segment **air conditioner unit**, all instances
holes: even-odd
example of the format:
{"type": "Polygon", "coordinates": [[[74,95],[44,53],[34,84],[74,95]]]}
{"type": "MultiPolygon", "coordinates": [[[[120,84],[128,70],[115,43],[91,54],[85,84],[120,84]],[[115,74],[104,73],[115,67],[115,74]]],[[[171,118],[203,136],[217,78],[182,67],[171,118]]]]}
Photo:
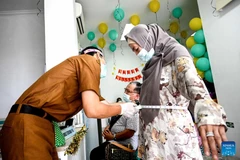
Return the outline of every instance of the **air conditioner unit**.
{"type": "Polygon", "coordinates": [[[78,30],[81,35],[84,34],[85,30],[85,26],[84,21],[83,12],[82,5],[79,3],[75,2],[75,13],[76,17],[77,25],[78,30]]]}

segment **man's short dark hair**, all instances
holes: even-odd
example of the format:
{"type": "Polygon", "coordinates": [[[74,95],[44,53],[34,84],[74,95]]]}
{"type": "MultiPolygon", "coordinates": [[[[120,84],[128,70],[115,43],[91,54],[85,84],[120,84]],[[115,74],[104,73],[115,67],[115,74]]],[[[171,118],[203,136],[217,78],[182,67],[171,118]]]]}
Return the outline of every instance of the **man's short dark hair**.
{"type": "Polygon", "coordinates": [[[92,56],[98,52],[92,52],[84,53],[86,50],[91,49],[95,49],[101,52],[103,51],[98,48],[93,46],[89,46],[85,48],[79,53],[81,54],[85,54],[92,55],[92,56]]]}
{"type": "Polygon", "coordinates": [[[134,88],[134,92],[135,90],[139,95],[141,92],[141,88],[142,84],[141,83],[136,81],[133,81],[129,83],[131,84],[135,84],[137,86],[134,88]]]}

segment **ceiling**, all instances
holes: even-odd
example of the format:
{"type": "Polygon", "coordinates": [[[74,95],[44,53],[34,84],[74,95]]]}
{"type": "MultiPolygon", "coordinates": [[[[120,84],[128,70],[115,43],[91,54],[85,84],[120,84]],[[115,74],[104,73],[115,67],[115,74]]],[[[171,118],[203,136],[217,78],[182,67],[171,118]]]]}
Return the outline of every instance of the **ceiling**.
{"type": "MultiPolygon", "coordinates": [[[[96,36],[94,40],[91,43],[92,44],[97,44],[97,40],[103,36],[107,42],[106,47],[112,42],[108,36],[108,34],[102,35],[98,29],[98,25],[103,22],[108,25],[108,31],[112,29],[118,30],[119,38],[115,42],[118,46],[120,43],[120,37],[126,23],[130,23],[130,18],[133,14],[137,14],[140,18],[140,23],[148,24],[151,23],[157,23],[163,27],[163,28],[168,30],[170,22],[175,21],[179,21],[172,16],[171,17],[171,12],[174,8],[179,7],[182,9],[183,13],[179,20],[180,26],[181,30],[187,30],[188,34],[190,35],[192,31],[189,29],[188,24],[191,19],[195,17],[199,17],[198,7],[197,4],[197,0],[159,0],[160,4],[160,8],[157,13],[152,13],[148,7],[148,3],[152,0],[75,0],[82,5],[83,9],[84,20],[85,28],[85,34],[79,36],[81,46],[84,47],[90,44],[90,42],[87,37],[87,33],[90,31],[94,32],[96,36]],[[120,23],[115,20],[113,16],[113,12],[118,5],[123,9],[125,14],[124,19],[120,23]]],[[[0,11],[23,10],[34,10],[39,9],[43,10],[43,0],[0,0],[0,11]]],[[[180,34],[175,35],[177,39],[180,34]]],[[[125,43],[124,41],[120,44],[125,43]]]]}

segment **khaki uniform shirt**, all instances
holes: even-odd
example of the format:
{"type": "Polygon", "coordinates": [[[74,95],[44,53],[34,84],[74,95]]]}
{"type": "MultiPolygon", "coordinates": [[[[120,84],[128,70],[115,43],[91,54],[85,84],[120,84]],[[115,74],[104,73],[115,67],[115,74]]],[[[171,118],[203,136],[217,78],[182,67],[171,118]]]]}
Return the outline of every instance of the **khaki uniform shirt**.
{"type": "Polygon", "coordinates": [[[100,91],[99,87],[100,83],[100,61],[95,59],[92,55],[80,55],[78,56],[70,57],[61,63],[51,69],[44,74],[22,94],[20,98],[16,102],[16,104],[25,104],[33,106],[37,108],[41,108],[56,119],[56,121],[63,121],[71,117],[77,113],[83,108],[81,94],[83,91],[90,90],[94,91],[99,97],[100,100],[104,100],[100,95],[100,91]]]}

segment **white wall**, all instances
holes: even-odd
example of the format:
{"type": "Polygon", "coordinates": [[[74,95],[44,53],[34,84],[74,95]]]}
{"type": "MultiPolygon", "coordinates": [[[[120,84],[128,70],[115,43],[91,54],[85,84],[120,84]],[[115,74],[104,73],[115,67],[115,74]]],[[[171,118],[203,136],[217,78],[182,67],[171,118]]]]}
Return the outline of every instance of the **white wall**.
{"type": "Polygon", "coordinates": [[[240,76],[239,72],[240,66],[240,47],[239,43],[240,31],[239,32],[240,24],[239,16],[240,14],[240,1],[238,0],[233,1],[220,12],[214,15],[219,15],[217,18],[212,15],[213,9],[209,1],[198,0],[199,9],[203,25],[208,52],[211,65],[214,82],[219,103],[224,107],[227,113],[227,122],[234,122],[235,128],[229,128],[227,133],[228,139],[237,142],[237,155],[240,156],[240,136],[240,121],[239,117],[240,109],[239,93],[240,85],[240,76]]]}
{"type": "MultiPolygon", "coordinates": [[[[100,86],[101,86],[101,94],[107,101],[112,102],[116,102],[117,97],[122,97],[125,88],[129,82],[123,82],[115,79],[117,72],[118,69],[126,69],[139,68],[139,70],[138,74],[140,74],[141,74],[141,70],[143,67],[141,66],[142,62],[131,50],[126,44],[123,45],[126,46],[121,48],[119,45],[115,52],[116,53],[112,53],[107,47],[103,50],[107,64],[108,73],[106,78],[102,78],[100,86]],[[115,54],[116,68],[116,74],[112,75],[113,68],[114,62],[113,54],[115,54]]],[[[137,74],[133,74],[131,75],[125,75],[126,77],[130,77],[136,75],[138,75],[137,74]]],[[[140,79],[139,82],[142,82],[142,79],[140,79]]],[[[125,41],[121,43],[127,43],[125,41]]]]}
{"type": "Polygon", "coordinates": [[[15,102],[25,89],[27,89],[44,71],[44,26],[43,15],[39,14],[37,17],[37,12],[33,12],[29,11],[28,12],[18,11],[14,11],[10,12],[0,12],[0,76],[1,74],[0,83],[0,118],[5,118],[9,112],[10,108],[15,102]]]}
{"type": "Polygon", "coordinates": [[[45,0],[44,3],[44,14],[45,30],[46,62],[46,70],[48,70],[71,56],[78,55],[78,44],[77,33],[75,13],[75,1],[73,0],[65,0],[61,1],[57,0],[45,0]]]}

